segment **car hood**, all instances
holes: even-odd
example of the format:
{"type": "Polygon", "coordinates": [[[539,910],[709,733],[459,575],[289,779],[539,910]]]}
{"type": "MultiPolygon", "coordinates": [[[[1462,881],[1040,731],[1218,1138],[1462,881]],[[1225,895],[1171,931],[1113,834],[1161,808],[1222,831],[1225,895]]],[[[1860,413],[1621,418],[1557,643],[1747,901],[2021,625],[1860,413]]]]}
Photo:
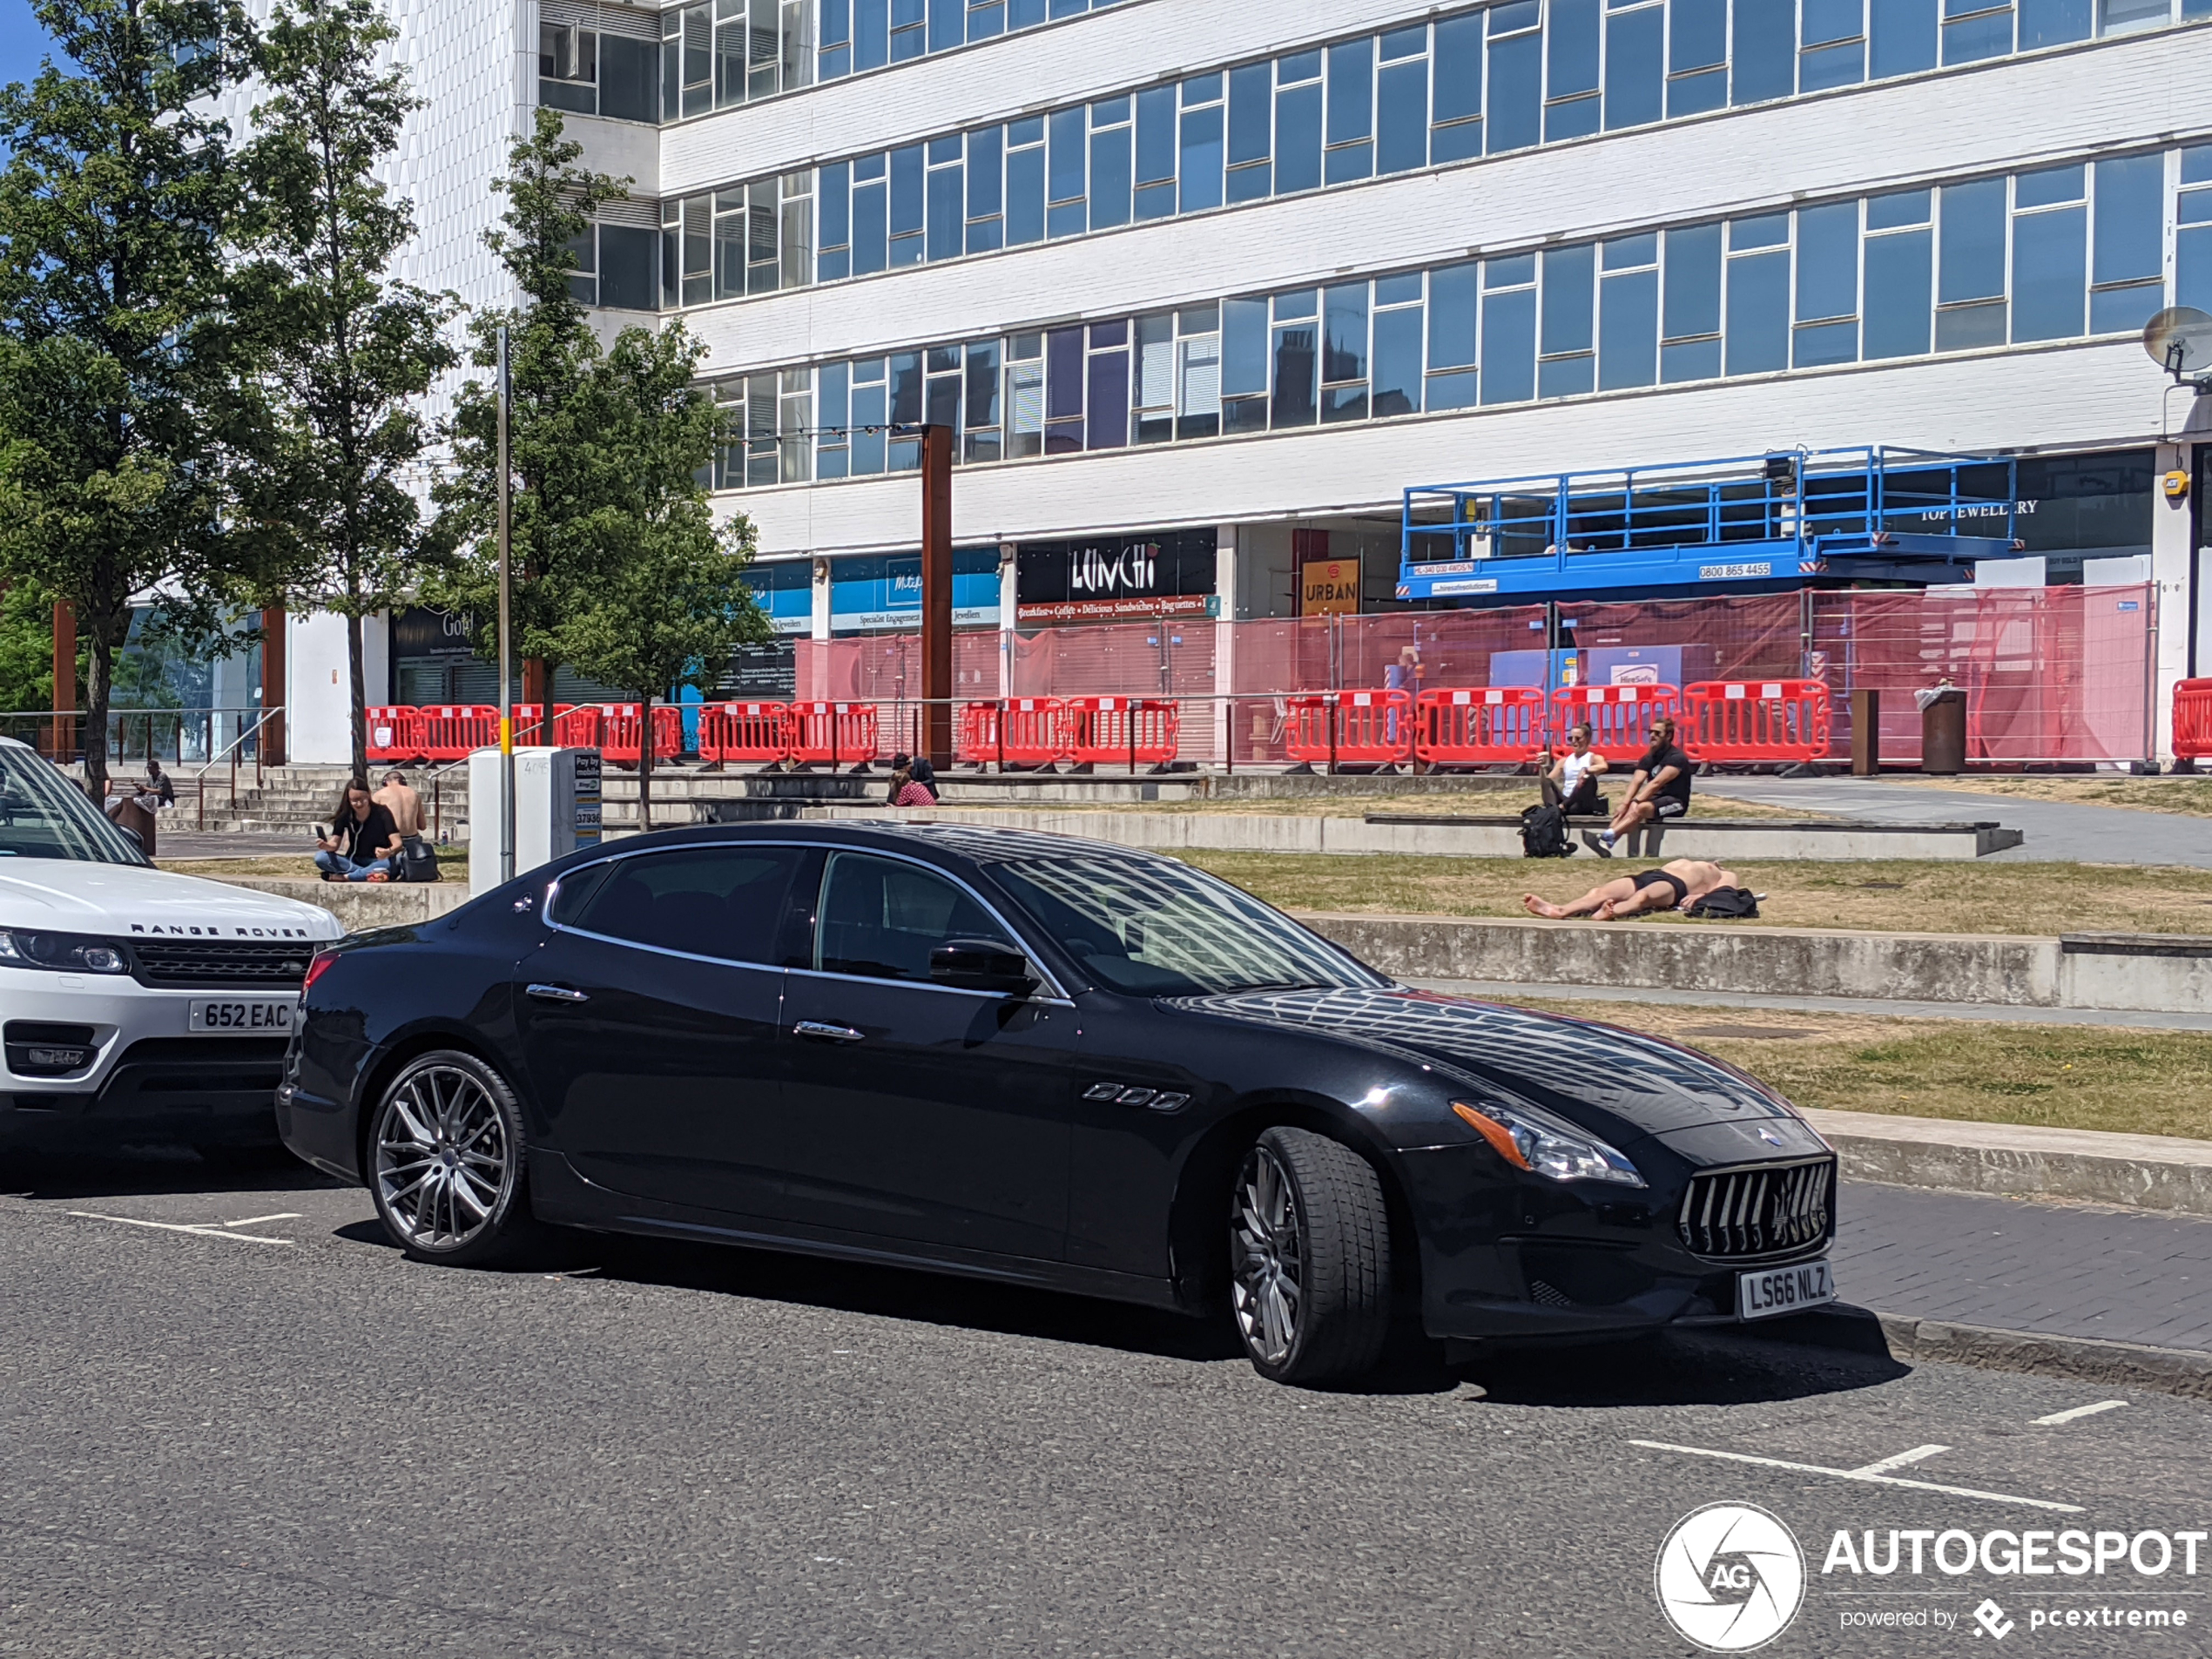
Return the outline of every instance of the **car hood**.
{"type": "Polygon", "coordinates": [[[237,886],[138,866],[47,859],[0,858],[0,927],[130,937],[199,937],[332,940],[343,933],[334,915],[319,907],[237,886]]]}
{"type": "Polygon", "coordinates": [[[1177,998],[1177,1007],[1265,1026],[1325,1035],[1397,1056],[1434,1063],[1562,1114],[1602,1134],[1631,1130],[1656,1136],[1710,1124],[1796,1117],[1791,1109],[1763,1086],[1719,1061],[1662,1039],[1594,1022],[1406,988],[1352,988],[1177,998]],[[1615,1121],[1604,1124],[1590,1121],[1593,1110],[1615,1121]]]}

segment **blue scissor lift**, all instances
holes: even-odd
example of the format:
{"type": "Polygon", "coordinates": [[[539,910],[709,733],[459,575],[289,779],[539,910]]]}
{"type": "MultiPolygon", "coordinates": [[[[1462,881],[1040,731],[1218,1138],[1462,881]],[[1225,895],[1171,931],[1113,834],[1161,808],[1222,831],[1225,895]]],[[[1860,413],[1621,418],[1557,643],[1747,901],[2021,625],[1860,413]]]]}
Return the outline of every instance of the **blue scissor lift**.
{"type": "Polygon", "coordinates": [[[1403,495],[1399,598],[1478,602],[1508,596],[1554,598],[1589,594],[1796,585],[1822,577],[1932,583],[1971,581],[1975,561],[2015,556],[2016,463],[2009,459],[1938,455],[1888,447],[1787,451],[1651,467],[1407,487],[1403,495]]]}

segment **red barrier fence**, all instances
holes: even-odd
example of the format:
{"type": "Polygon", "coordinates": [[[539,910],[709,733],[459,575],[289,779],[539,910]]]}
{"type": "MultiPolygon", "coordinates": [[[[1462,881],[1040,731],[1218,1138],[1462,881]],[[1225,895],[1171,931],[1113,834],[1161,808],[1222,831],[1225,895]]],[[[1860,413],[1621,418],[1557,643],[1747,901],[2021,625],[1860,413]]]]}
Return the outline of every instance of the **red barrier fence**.
{"type": "Polygon", "coordinates": [[[1415,700],[1413,752],[1419,759],[1435,766],[1520,763],[1533,759],[1544,745],[1546,729],[1546,699],[1542,690],[1532,687],[1500,687],[1469,690],[1432,690],[1421,691],[1415,700]]]}
{"type": "Polygon", "coordinates": [[[2196,759],[2212,758],[2212,678],[2184,680],[2176,685],[2173,709],[2173,752],[2176,758],[2196,759]]]}
{"type": "Polygon", "coordinates": [[[420,754],[428,761],[448,761],[464,759],[476,749],[499,744],[499,713],[496,707],[489,705],[443,705],[420,709],[420,754]]]}
{"type": "Polygon", "coordinates": [[[968,703],[961,709],[956,758],[963,763],[975,765],[1002,763],[1008,765],[1042,766],[1072,757],[1067,705],[1061,698],[1014,698],[1003,703],[968,703]]]}
{"type": "Polygon", "coordinates": [[[877,758],[879,745],[879,711],[875,705],[806,701],[790,704],[787,712],[789,754],[801,764],[828,764],[834,766],[867,763],[877,758]]]}
{"type": "Polygon", "coordinates": [[[421,711],[411,706],[378,706],[365,710],[368,759],[373,764],[412,762],[422,757],[421,711]]]}
{"type": "Polygon", "coordinates": [[[1828,687],[1817,680],[1790,679],[1762,682],[1710,681],[1693,684],[1683,689],[1682,746],[1695,760],[1713,762],[1811,761],[1826,757],[1831,748],[1831,711],[1828,687]]]}
{"type": "Polygon", "coordinates": [[[1413,752],[1414,726],[1413,696],[1400,689],[1318,693],[1290,698],[1285,746],[1293,762],[1359,765],[1393,764],[1410,759],[1413,752]]]}
{"type": "Polygon", "coordinates": [[[699,718],[699,752],[705,760],[719,763],[737,762],[778,763],[788,754],[790,747],[788,711],[782,703],[735,702],[703,706],[699,718]]]}
{"type": "Polygon", "coordinates": [[[1554,741],[1563,743],[1568,731],[1586,722],[1592,730],[1591,748],[1612,764],[1633,762],[1648,751],[1652,726],[1662,717],[1677,717],[1681,693],[1676,686],[1660,685],[1580,685],[1563,688],[1552,693],[1551,730],[1554,741]]]}
{"type": "Polygon", "coordinates": [[[1065,700],[1065,754],[1077,765],[1164,765],[1177,757],[1180,736],[1180,705],[1170,699],[1082,697],[1065,700]]]}

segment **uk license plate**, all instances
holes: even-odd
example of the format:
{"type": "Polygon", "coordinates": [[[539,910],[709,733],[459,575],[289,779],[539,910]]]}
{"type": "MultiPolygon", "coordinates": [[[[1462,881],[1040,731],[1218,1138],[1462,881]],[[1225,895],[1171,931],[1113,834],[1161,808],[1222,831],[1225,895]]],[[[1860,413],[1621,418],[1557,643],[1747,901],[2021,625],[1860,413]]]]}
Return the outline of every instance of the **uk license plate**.
{"type": "Polygon", "coordinates": [[[1836,1296],[1830,1262],[1823,1259],[1787,1267],[1740,1274],[1738,1280],[1738,1317],[1747,1320],[1785,1314],[1833,1301],[1836,1296]]]}
{"type": "Polygon", "coordinates": [[[288,998],[235,998],[232,999],[194,999],[189,1004],[188,1031],[193,1034],[289,1035],[293,1024],[295,1000],[288,998]]]}

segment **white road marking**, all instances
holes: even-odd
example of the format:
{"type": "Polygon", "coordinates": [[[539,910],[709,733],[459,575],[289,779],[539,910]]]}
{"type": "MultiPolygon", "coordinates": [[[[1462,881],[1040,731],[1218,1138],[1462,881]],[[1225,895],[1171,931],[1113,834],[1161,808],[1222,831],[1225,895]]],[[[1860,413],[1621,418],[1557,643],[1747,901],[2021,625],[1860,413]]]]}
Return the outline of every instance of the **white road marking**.
{"type": "Polygon", "coordinates": [[[2033,1420],[2035,1426],[2054,1426],[2065,1424],[2083,1418],[2124,1406],[2128,1402],[2117,1399],[2112,1399],[2060,1411],[2033,1420]]]}
{"type": "Polygon", "coordinates": [[[1817,1466],[1744,1453],[1632,1439],[1629,1443],[1646,1448],[1727,1460],[1849,1480],[1855,1480],[2067,1513],[2087,1513],[2081,1506],[1923,1481],[1890,1475],[1817,1466]]]}
{"type": "Polygon", "coordinates": [[[150,1229],[286,1246],[290,1246],[293,1241],[229,1231],[219,1224],[170,1224],[137,1218],[111,1216],[95,1212],[71,1211],[66,1213],[74,1217],[97,1219],[150,1229]]]}
{"type": "Polygon", "coordinates": [[[273,1214],[260,1216],[226,1222],[220,1224],[227,1227],[237,1228],[269,1222],[301,1217],[301,1212],[278,1212],[273,1214]]]}
{"type": "Polygon", "coordinates": [[[1850,1472],[1857,1475],[1879,1474],[1920,1461],[1951,1449],[1948,1446],[1930,1443],[1861,1467],[1850,1472]]]}

